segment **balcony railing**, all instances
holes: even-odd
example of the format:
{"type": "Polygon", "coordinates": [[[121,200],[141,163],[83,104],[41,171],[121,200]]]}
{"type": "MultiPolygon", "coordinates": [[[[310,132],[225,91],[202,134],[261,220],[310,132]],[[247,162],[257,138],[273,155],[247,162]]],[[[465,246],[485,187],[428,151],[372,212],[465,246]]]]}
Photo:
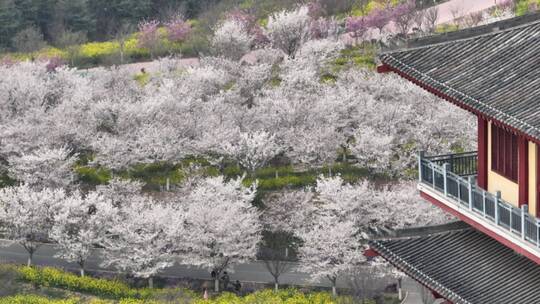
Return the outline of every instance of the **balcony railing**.
{"type": "Polygon", "coordinates": [[[506,231],[520,238],[540,247],[540,223],[538,219],[529,215],[526,204],[520,209],[502,199],[500,192],[493,194],[477,187],[474,180],[477,170],[477,152],[427,157],[421,152],[419,156],[419,179],[420,183],[430,187],[447,198],[457,207],[474,213],[506,231]]]}

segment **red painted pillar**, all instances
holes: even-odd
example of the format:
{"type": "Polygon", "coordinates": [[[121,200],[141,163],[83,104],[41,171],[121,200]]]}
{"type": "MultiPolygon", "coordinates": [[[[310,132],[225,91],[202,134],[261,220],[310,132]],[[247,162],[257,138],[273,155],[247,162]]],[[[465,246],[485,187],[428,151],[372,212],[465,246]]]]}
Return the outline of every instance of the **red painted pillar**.
{"type": "Polygon", "coordinates": [[[518,177],[519,193],[519,197],[518,202],[520,207],[525,204],[528,204],[529,168],[528,159],[529,161],[528,152],[528,142],[526,138],[519,136],[518,141],[518,177]]]}
{"type": "Polygon", "coordinates": [[[488,121],[484,118],[478,115],[478,134],[477,138],[478,146],[478,169],[477,182],[479,187],[487,191],[488,185],[488,125],[488,121]]]}

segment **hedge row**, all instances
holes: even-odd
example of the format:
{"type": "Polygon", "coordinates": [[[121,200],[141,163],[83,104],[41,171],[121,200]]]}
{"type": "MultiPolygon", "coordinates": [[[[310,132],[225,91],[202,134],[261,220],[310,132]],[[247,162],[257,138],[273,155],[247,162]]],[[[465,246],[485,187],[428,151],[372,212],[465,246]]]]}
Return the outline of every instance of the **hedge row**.
{"type": "MultiPolygon", "coordinates": [[[[258,189],[263,191],[278,190],[285,188],[299,188],[314,185],[319,175],[340,174],[343,179],[348,182],[352,183],[371,175],[367,169],[344,163],[339,163],[330,166],[302,171],[298,171],[291,166],[271,167],[262,168],[256,171],[253,176],[247,177],[244,181],[245,185],[249,185],[258,179],[258,189]]],[[[114,174],[122,178],[142,181],[147,185],[147,189],[156,191],[165,185],[168,179],[171,185],[180,184],[184,177],[183,168],[185,164],[154,163],[156,164],[137,165],[125,171],[114,174]]],[[[79,166],[74,169],[78,175],[78,179],[84,184],[94,186],[107,183],[111,178],[113,174],[110,170],[103,168],[97,168],[86,166],[79,166]]],[[[221,174],[230,178],[234,178],[244,175],[244,170],[235,165],[225,167],[221,172],[216,168],[209,165],[203,165],[202,170],[205,175],[210,176],[215,176],[221,174]]]]}

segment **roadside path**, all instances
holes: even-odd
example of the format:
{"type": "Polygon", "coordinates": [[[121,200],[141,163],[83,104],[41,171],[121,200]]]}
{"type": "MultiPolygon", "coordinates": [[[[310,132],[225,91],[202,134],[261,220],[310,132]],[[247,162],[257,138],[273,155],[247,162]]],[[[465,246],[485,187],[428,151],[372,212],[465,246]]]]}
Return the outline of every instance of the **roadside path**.
{"type": "MultiPolygon", "coordinates": [[[[273,282],[273,278],[268,272],[262,262],[252,262],[246,264],[236,265],[229,269],[231,281],[238,280],[244,282],[267,283],[273,282]]],[[[33,264],[41,266],[49,266],[77,270],[79,266],[75,263],[69,263],[53,256],[59,251],[50,244],[44,244],[38,249],[33,258],[33,264]]],[[[211,280],[210,274],[208,270],[197,267],[182,265],[176,265],[162,271],[159,275],[164,277],[177,278],[191,278],[196,279],[211,280]]],[[[27,252],[19,244],[9,244],[5,241],[1,241],[2,247],[0,247],[0,259],[4,262],[11,262],[19,264],[26,264],[28,257],[27,252]]],[[[330,287],[329,283],[324,281],[320,282],[311,282],[308,274],[292,268],[289,272],[283,274],[280,278],[280,283],[303,286],[311,286],[330,287]]],[[[100,267],[101,260],[100,249],[95,249],[91,258],[87,261],[86,271],[111,272],[116,272],[111,268],[106,268],[100,267]]],[[[341,281],[337,287],[346,287],[341,281]]]]}
{"type": "MultiPolygon", "coordinates": [[[[496,1],[503,1],[501,0],[451,0],[435,6],[438,10],[438,18],[435,25],[439,25],[448,23],[454,20],[453,10],[459,12],[456,17],[461,17],[469,15],[473,13],[486,10],[496,5],[496,1]]],[[[368,31],[366,35],[366,39],[381,39],[388,34],[395,34],[399,32],[395,24],[392,22],[384,28],[383,36],[382,38],[379,30],[373,29],[368,31]]],[[[343,42],[347,44],[354,44],[355,40],[348,34],[344,34],[342,37],[343,42]]]]}
{"type": "Polygon", "coordinates": [[[457,9],[462,15],[468,15],[476,12],[483,11],[496,5],[497,1],[500,2],[503,0],[452,0],[441,4],[437,6],[439,9],[439,17],[436,24],[442,24],[450,22],[454,19],[452,11],[457,9]]]}

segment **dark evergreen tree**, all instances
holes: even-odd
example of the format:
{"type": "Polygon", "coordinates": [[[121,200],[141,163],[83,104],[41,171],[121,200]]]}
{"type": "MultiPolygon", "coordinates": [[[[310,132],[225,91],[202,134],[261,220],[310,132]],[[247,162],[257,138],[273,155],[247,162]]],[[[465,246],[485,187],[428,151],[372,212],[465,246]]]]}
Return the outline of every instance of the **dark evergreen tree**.
{"type": "Polygon", "coordinates": [[[23,27],[22,22],[22,15],[20,10],[18,9],[14,0],[2,0],[0,3],[0,48],[5,48],[11,46],[11,40],[18,31],[23,27]]]}

